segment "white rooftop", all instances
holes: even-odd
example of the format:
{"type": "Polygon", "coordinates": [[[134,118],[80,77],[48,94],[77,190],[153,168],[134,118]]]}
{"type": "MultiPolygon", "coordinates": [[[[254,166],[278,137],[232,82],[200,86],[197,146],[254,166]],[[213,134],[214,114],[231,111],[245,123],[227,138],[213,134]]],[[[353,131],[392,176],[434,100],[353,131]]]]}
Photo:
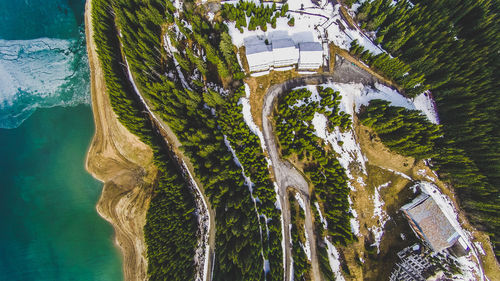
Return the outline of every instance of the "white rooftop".
{"type": "Polygon", "coordinates": [[[263,42],[257,41],[258,42],[251,45],[247,45],[245,46],[246,50],[246,54],[247,56],[250,55],[265,52],[269,52],[271,48],[263,42]]]}
{"type": "Polygon", "coordinates": [[[323,50],[322,45],[318,42],[304,42],[299,44],[299,50],[300,54],[299,65],[299,69],[316,69],[320,67],[323,63],[323,50]]]}
{"type": "Polygon", "coordinates": [[[313,52],[317,51],[322,52],[323,50],[321,43],[317,42],[301,42],[303,43],[299,43],[299,48],[301,52],[305,52],[308,51],[313,52]]]}
{"type": "Polygon", "coordinates": [[[297,63],[299,58],[299,50],[295,47],[295,43],[289,38],[281,39],[273,40],[272,45],[272,52],[274,60],[274,66],[277,67],[289,66],[297,63]]]}
{"type": "Polygon", "coordinates": [[[252,44],[245,46],[247,60],[249,67],[250,72],[263,71],[268,70],[273,63],[273,56],[271,50],[271,46],[265,44],[264,41],[258,40],[252,42],[252,44]]]}
{"type": "Polygon", "coordinates": [[[272,43],[272,47],[274,51],[274,49],[287,48],[295,48],[295,44],[293,40],[289,38],[284,38],[282,39],[273,40],[272,43]]]}
{"type": "Polygon", "coordinates": [[[298,64],[298,69],[311,70],[316,69],[323,65],[323,51],[322,44],[318,42],[300,42],[297,47],[294,41],[291,37],[284,37],[271,39],[271,44],[265,44],[264,37],[255,36],[251,36],[244,39],[245,43],[246,55],[250,72],[257,72],[266,71],[273,67],[277,70],[283,70],[291,66],[298,64]]]}

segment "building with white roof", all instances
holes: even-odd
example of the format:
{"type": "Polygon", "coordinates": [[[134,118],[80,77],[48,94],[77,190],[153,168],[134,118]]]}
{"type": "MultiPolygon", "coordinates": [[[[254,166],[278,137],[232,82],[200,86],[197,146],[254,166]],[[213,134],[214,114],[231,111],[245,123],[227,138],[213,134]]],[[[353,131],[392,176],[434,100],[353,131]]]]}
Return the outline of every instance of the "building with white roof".
{"type": "Polygon", "coordinates": [[[281,67],[290,66],[298,63],[299,55],[299,51],[296,47],[294,42],[290,38],[281,39],[273,40],[272,45],[272,53],[274,61],[274,67],[281,67]]]}
{"type": "Polygon", "coordinates": [[[251,44],[245,46],[246,50],[246,56],[249,67],[250,72],[268,71],[273,64],[273,55],[271,50],[271,46],[266,45],[263,41],[258,40],[253,42],[251,44]]]}
{"type": "Polygon", "coordinates": [[[257,38],[250,37],[245,40],[246,56],[250,73],[267,71],[273,68],[289,69],[285,67],[297,65],[300,70],[310,70],[317,69],[323,65],[323,49],[321,43],[317,42],[305,42],[299,43],[299,48],[297,48],[294,42],[291,38],[284,38],[274,39],[270,45],[265,44],[264,40],[257,38]]]}
{"type": "Polygon", "coordinates": [[[299,44],[299,56],[298,69],[302,70],[313,69],[317,69],[323,65],[323,49],[321,43],[317,42],[304,42],[299,44]]]}

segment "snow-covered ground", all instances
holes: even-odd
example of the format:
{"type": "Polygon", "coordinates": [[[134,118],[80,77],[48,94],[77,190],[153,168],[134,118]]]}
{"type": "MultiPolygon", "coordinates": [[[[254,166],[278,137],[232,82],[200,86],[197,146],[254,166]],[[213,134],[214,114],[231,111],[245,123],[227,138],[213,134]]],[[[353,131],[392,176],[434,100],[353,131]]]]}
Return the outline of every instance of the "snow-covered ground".
{"type": "Polygon", "coordinates": [[[305,203],[299,193],[295,193],[295,198],[297,201],[299,205],[304,212],[306,212],[306,211],[305,203]]]}
{"type": "Polygon", "coordinates": [[[187,172],[190,179],[191,185],[195,187],[197,194],[196,199],[197,205],[200,210],[198,212],[198,222],[202,234],[198,243],[197,250],[196,248],[195,263],[197,268],[197,272],[196,281],[204,281],[208,280],[208,270],[210,251],[209,242],[210,215],[207,204],[203,199],[203,194],[201,190],[194,179],[194,178],[183,159],[182,161],[183,167],[187,172]]]}
{"type": "MultiPolygon", "coordinates": [[[[265,221],[265,226],[267,231],[266,233],[269,238],[268,221],[266,217],[258,212],[257,206],[257,202],[260,202],[259,198],[254,196],[253,191],[254,182],[253,184],[250,177],[246,175],[245,170],[236,154],[235,150],[232,147],[225,134],[224,137],[224,142],[228,149],[231,153],[233,157],[233,160],[237,166],[241,168],[241,173],[245,180],[245,183],[249,189],[251,198],[253,202],[256,215],[260,218],[261,216],[265,218],[264,223],[265,221]]],[[[261,252],[262,257],[264,261],[263,266],[264,271],[267,272],[269,271],[269,262],[264,256],[263,252],[261,252]]],[[[259,228],[261,239],[261,244],[263,240],[263,234],[262,225],[259,219],[259,228]]]]}
{"type": "MultiPolygon", "coordinates": [[[[380,99],[390,101],[392,106],[400,106],[412,110],[420,110],[413,101],[402,96],[397,91],[380,84],[375,84],[375,88],[358,83],[346,84],[338,83],[326,84],[319,86],[328,87],[340,92],[341,100],[340,105],[340,111],[346,112],[352,116],[355,112],[359,112],[361,105],[368,105],[371,100],[376,99],[380,99]]],[[[350,163],[355,162],[359,164],[362,171],[366,174],[365,159],[357,142],[353,130],[342,132],[337,128],[331,133],[326,130],[327,126],[327,119],[323,114],[316,113],[312,121],[317,136],[329,142],[335,151],[339,155],[338,159],[340,163],[346,170],[348,178],[352,180],[354,179],[348,168],[350,163]]],[[[429,120],[438,120],[436,111],[421,111],[427,116],[429,120]]],[[[317,91],[315,86],[306,86],[312,92],[311,99],[316,101],[317,91]]]]}
{"type": "MultiPolygon", "coordinates": [[[[335,275],[335,280],[345,280],[343,276],[341,271],[340,256],[336,248],[327,238],[328,237],[324,237],[324,241],[327,246],[327,250],[329,263],[330,267],[334,273],[335,275]]],[[[321,208],[317,202],[315,202],[315,206],[319,214],[321,222],[322,222],[324,229],[327,229],[327,222],[324,218],[321,212],[321,208]]]]}
{"type": "MultiPolygon", "coordinates": [[[[300,243],[309,261],[311,260],[311,254],[310,243],[307,231],[305,224],[304,224],[305,244],[300,243]]],[[[295,198],[297,201],[300,207],[303,211],[305,214],[306,212],[306,207],[305,203],[303,199],[299,193],[295,193],[295,198]]]]}
{"type": "Polygon", "coordinates": [[[432,177],[427,175],[426,171],[425,169],[421,169],[417,171],[417,174],[433,182],[435,182],[435,178],[432,177]]]}
{"type": "Polygon", "coordinates": [[[326,228],[327,230],[327,222],[324,218],[322,214],[321,209],[318,202],[315,202],[314,204],[319,214],[320,220],[325,230],[326,228]]]}
{"type": "MultiPolygon", "coordinates": [[[[344,49],[349,49],[351,42],[356,39],[358,43],[375,54],[383,52],[381,48],[376,45],[359,30],[348,28],[348,24],[340,15],[340,5],[334,5],[329,1],[320,1],[318,5],[311,2],[311,0],[288,0],[289,10],[287,14],[295,18],[295,25],[291,27],[287,25],[288,18],[278,18],[275,30],[269,23],[266,33],[258,28],[254,31],[250,31],[245,28],[243,34],[236,28],[234,22],[227,22],[230,34],[234,45],[239,47],[256,40],[267,40],[270,42],[275,39],[291,37],[295,43],[315,41],[320,42],[326,41],[331,42],[344,49]]],[[[433,100],[427,92],[416,97],[413,101],[405,98],[396,91],[382,85],[377,84],[375,89],[369,90],[360,84],[344,84],[341,87],[348,91],[353,93],[356,98],[356,103],[358,110],[360,105],[366,105],[369,100],[377,98],[389,100],[396,106],[403,106],[409,109],[418,110],[422,111],[432,123],[438,123],[439,119],[436,112],[433,100]]],[[[228,1],[224,3],[236,3],[239,1],[228,1]]],[[[353,114],[349,107],[346,112],[353,114]]],[[[269,72],[252,75],[265,75],[269,72]]],[[[346,104],[353,104],[353,102],[346,102],[346,104]]]]}
{"type": "MultiPolygon", "coordinates": [[[[337,154],[339,162],[344,169],[350,181],[348,185],[354,191],[353,183],[356,182],[361,185],[365,185],[362,177],[354,177],[350,169],[351,164],[356,162],[362,172],[366,175],[366,160],[357,141],[353,130],[342,132],[337,127],[329,134],[327,127],[328,120],[323,114],[315,113],[312,123],[314,127],[316,135],[329,143],[337,154]]],[[[350,114],[351,116],[360,109],[361,105],[368,105],[369,101],[373,99],[381,99],[390,101],[393,105],[415,110],[416,107],[411,100],[407,99],[394,90],[380,84],[376,84],[375,89],[361,84],[345,84],[337,83],[335,84],[320,85],[326,87],[330,87],[340,92],[341,97],[340,110],[350,114]]],[[[382,208],[383,203],[379,193],[381,187],[375,188],[373,200],[374,202],[374,216],[377,217],[380,224],[370,228],[375,237],[375,241],[374,245],[378,250],[383,234],[383,229],[385,224],[389,218],[382,208]]],[[[319,101],[320,99],[316,86],[307,86],[298,88],[306,88],[313,93],[307,101],[303,100],[298,101],[293,107],[297,107],[307,102],[319,101]]],[[[357,213],[352,207],[352,203],[350,199],[351,213],[355,216],[351,220],[351,229],[355,235],[359,235],[359,223],[357,219],[357,213]]],[[[389,170],[407,179],[412,180],[409,176],[395,171],[389,170]]],[[[435,116],[433,112],[426,112],[431,115],[429,119],[435,116]]]]}
{"type": "MultiPolygon", "coordinates": [[[[348,24],[340,15],[340,5],[334,5],[329,1],[321,1],[318,6],[309,0],[287,0],[289,7],[288,15],[295,18],[295,25],[291,27],[287,25],[288,18],[278,18],[274,29],[268,24],[266,33],[258,28],[252,32],[243,27],[244,33],[241,33],[235,26],[235,22],[228,22],[229,32],[233,40],[233,44],[239,47],[244,45],[245,41],[254,40],[258,39],[263,40],[268,39],[269,41],[286,37],[291,37],[295,43],[317,41],[315,42],[329,41],[344,49],[349,49],[350,43],[354,40],[358,40],[358,43],[376,55],[384,51],[375,44],[358,29],[350,29],[348,24]]],[[[225,1],[224,3],[236,4],[239,1],[225,1]]],[[[258,0],[253,2],[260,4],[258,0]]],[[[278,8],[282,5],[278,4],[278,8]]]]}
{"type": "Polygon", "coordinates": [[[413,179],[409,176],[401,172],[397,171],[396,171],[392,169],[381,167],[379,167],[393,173],[402,177],[410,181],[413,181],[413,179]]]}
{"type": "Polygon", "coordinates": [[[325,242],[327,245],[327,249],[329,261],[330,266],[335,275],[335,280],[340,281],[344,281],[345,279],[343,276],[341,271],[340,256],[337,250],[333,244],[331,244],[325,237],[325,242]]]}
{"type": "MultiPolygon", "coordinates": [[[[243,34],[236,29],[234,23],[228,23],[229,31],[235,46],[243,46],[245,41],[256,40],[272,40],[287,37],[291,37],[296,43],[310,41],[320,42],[325,41],[332,42],[344,49],[349,49],[350,43],[357,38],[360,45],[376,54],[384,51],[357,29],[350,30],[347,23],[340,17],[339,5],[334,5],[328,1],[322,1],[317,6],[309,0],[289,0],[289,15],[295,17],[295,26],[291,27],[287,24],[288,18],[278,18],[276,30],[268,26],[268,31],[264,32],[258,28],[254,31],[248,31],[245,27],[243,34]],[[303,5],[303,13],[300,13],[303,5]]],[[[374,88],[360,84],[337,84],[324,85],[340,92],[341,96],[340,110],[352,115],[363,105],[368,105],[370,100],[379,99],[390,101],[391,105],[404,107],[411,110],[419,110],[433,123],[438,124],[439,120],[434,103],[429,93],[423,93],[412,100],[406,98],[394,90],[380,84],[375,84],[374,88]]],[[[348,176],[351,181],[357,181],[350,172],[349,165],[354,162],[358,164],[366,175],[365,163],[366,159],[363,155],[352,130],[341,132],[337,129],[330,133],[326,130],[327,119],[324,115],[316,113],[312,122],[317,136],[330,143],[335,151],[339,156],[339,162],[346,170],[348,176]]],[[[460,276],[454,276],[454,280],[475,280],[477,275],[483,280],[483,273],[481,268],[478,264],[479,259],[478,255],[485,253],[481,246],[471,242],[471,235],[462,229],[457,219],[457,214],[450,200],[437,189],[432,183],[424,182],[418,184],[421,189],[430,194],[447,215],[454,226],[464,239],[471,250],[470,256],[458,258],[458,261],[464,274],[460,276]]],[[[376,244],[378,248],[383,232],[383,226],[389,218],[382,208],[383,204],[379,191],[383,186],[375,187],[374,200],[374,216],[378,218],[381,226],[371,228],[375,232],[376,244]]],[[[254,133],[258,135],[264,144],[262,134],[253,121],[250,111],[249,92],[247,96],[241,99],[245,121],[254,133]]],[[[327,241],[330,264],[335,273],[337,280],[343,280],[341,272],[338,252],[332,244],[327,241]]],[[[313,100],[317,98],[317,92],[314,86],[308,87],[313,93],[313,100]]],[[[407,179],[412,180],[408,175],[389,170],[407,179]]],[[[353,229],[359,228],[359,221],[351,222],[353,229]]],[[[425,171],[419,171],[421,175],[432,181],[432,177],[425,175],[425,171]]]]}
{"type": "Polygon", "coordinates": [[[416,109],[422,111],[428,118],[431,122],[435,124],[439,124],[439,118],[436,112],[437,112],[435,105],[432,98],[430,97],[429,93],[425,92],[424,92],[413,99],[413,102],[416,109]]]}
{"type": "MultiPolygon", "coordinates": [[[[259,128],[255,123],[252,116],[251,111],[251,107],[249,99],[250,97],[250,89],[247,83],[244,84],[245,89],[246,97],[241,97],[239,101],[241,103],[242,107],[242,112],[244,119],[245,122],[252,132],[259,137],[259,138],[263,151],[265,151],[265,140],[262,133],[259,128]]],[[[269,159],[266,158],[269,164],[270,163],[269,159]]]]}
{"type": "Polygon", "coordinates": [[[351,232],[352,231],[354,235],[358,236],[362,235],[360,233],[360,224],[359,224],[357,211],[353,208],[352,209],[353,203],[349,195],[348,197],[349,205],[349,209],[353,216],[354,217],[350,219],[351,232]]]}
{"type": "Polygon", "coordinates": [[[381,252],[380,251],[380,244],[384,231],[383,231],[385,224],[390,218],[383,208],[384,202],[380,195],[380,190],[389,186],[391,183],[390,181],[379,186],[374,188],[374,194],[372,200],[374,204],[374,209],[373,218],[377,218],[378,224],[371,227],[370,229],[374,235],[375,242],[371,245],[377,247],[377,253],[381,252]]]}
{"type": "MultiPolygon", "coordinates": [[[[419,109],[416,104],[400,95],[396,92],[382,85],[376,85],[375,89],[359,84],[333,84],[329,85],[320,85],[326,87],[330,87],[340,92],[341,97],[340,110],[352,115],[360,109],[361,105],[367,105],[371,99],[382,99],[390,101],[393,105],[400,106],[410,109],[419,109]]],[[[345,168],[348,176],[351,181],[363,185],[364,181],[360,177],[354,178],[349,169],[349,164],[356,162],[362,167],[365,172],[364,168],[366,159],[362,154],[359,145],[354,137],[354,133],[352,130],[342,133],[338,129],[329,134],[327,130],[327,119],[323,114],[316,113],[312,121],[317,136],[329,142],[337,153],[340,164],[345,168]],[[343,144],[339,145],[340,140],[343,144]]],[[[451,202],[445,195],[441,194],[437,188],[431,183],[421,183],[432,194],[437,197],[436,201],[441,205],[446,204],[447,213],[454,217],[454,225],[457,229],[461,229],[461,235],[467,240],[466,242],[472,250],[470,257],[464,257],[457,259],[464,274],[463,276],[455,276],[456,280],[474,280],[475,273],[482,275],[481,269],[477,264],[477,251],[472,246],[470,235],[462,230],[457,220],[457,216],[453,209],[451,202]]],[[[385,224],[390,218],[383,209],[383,202],[380,195],[380,190],[388,186],[390,182],[375,188],[373,197],[374,207],[374,212],[373,216],[377,218],[380,224],[370,228],[375,237],[375,246],[379,247],[383,234],[383,229],[385,224]]],[[[329,246],[329,257],[332,269],[336,269],[338,258],[335,250],[329,246]]],[[[308,101],[317,101],[319,97],[315,86],[306,86],[313,93],[308,101]]],[[[434,111],[424,111],[431,121],[433,120],[438,121],[437,116],[434,111]]],[[[386,169],[411,181],[414,180],[407,175],[390,169],[386,169]]],[[[417,172],[432,181],[434,178],[426,174],[424,170],[417,172]]],[[[307,101],[300,101],[293,107],[301,105],[307,101]]],[[[356,221],[354,219],[353,232],[356,227],[356,221]]]]}
{"type": "Polygon", "coordinates": [[[410,110],[419,110],[431,121],[437,121],[438,120],[437,112],[430,107],[428,107],[423,105],[432,104],[430,97],[423,94],[417,97],[418,103],[410,99],[406,98],[396,91],[384,85],[376,83],[374,88],[358,83],[345,84],[341,83],[334,83],[336,84],[324,85],[334,89],[335,90],[339,91],[342,97],[341,110],[353,115],[354,111],[359,112],[360,107],[363,105],[368,105],[371,100],[376,99],[380,99],[390,101],[392,106],[397,106],[404,107],[410,110]]]}

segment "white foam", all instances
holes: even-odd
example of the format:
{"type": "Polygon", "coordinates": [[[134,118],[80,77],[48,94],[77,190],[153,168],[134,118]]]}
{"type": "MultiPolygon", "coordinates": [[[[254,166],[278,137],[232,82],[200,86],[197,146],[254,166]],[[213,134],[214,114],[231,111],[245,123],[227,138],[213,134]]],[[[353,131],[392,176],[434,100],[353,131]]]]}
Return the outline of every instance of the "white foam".
{"type": "Polygon", "coordinates": [[[44,38],[29,40],[6,40],[0,39],[0,127],[5,128],[17,127],[25,119],[38,107],[69,106],[85,103],[89,103],[88,65],[83,40],[68,40],[44,38]]]}

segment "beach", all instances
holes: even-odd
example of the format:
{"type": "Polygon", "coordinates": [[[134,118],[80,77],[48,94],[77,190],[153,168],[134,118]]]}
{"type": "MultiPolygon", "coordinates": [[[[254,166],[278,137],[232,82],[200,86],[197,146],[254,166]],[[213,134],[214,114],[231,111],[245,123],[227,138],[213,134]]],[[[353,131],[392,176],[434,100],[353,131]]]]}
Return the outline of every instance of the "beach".
{"type": "Polygon", "coordinates": [[[109,98],[106,92],[104,77],[100,67],[94,43],[92,39],[91,12],[90,1],[87,1],[85,11],[85,27],[88,55],[91,77],[91,97],[95,126],[95,133],[87,155],[86,168],[94,177],[104,183],[102,194],[97,205],[97,209],[100,215],[112,224],[115,231],[115,240],[123,255],[123,264],[124,280],[147,280],[147,269],[146,248],[143,229],[157,171],[153,163],[153,154],[151,149],[132,134],[119,122],[111,107],[109,98]]]}

